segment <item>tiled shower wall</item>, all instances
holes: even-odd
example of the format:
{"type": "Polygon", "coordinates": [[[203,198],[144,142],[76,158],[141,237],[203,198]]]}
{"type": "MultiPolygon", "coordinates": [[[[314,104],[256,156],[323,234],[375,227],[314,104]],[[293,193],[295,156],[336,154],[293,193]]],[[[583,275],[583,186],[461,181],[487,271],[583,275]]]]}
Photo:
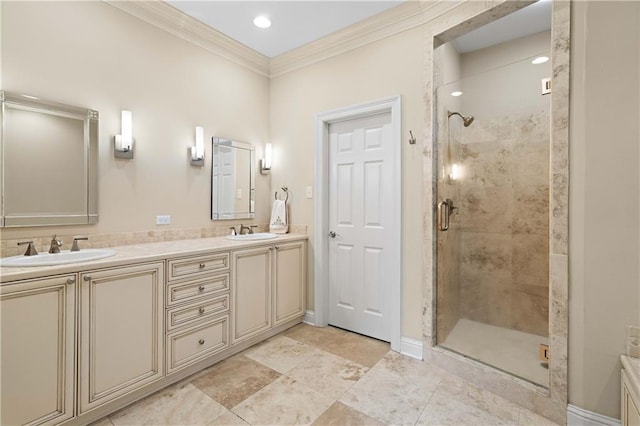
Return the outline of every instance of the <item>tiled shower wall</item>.
{"type": "Polygon", "coordinates": [[[460,196],[460,206],[455,219],[457,230],[460,234],[459,309],[460,317],[548,337],[549,299],[549,224],[549,107],[502,116],[476,119],[471,126],[455,132],[461,136],[453,139],[463,177],[456,183],[460,196]]]}

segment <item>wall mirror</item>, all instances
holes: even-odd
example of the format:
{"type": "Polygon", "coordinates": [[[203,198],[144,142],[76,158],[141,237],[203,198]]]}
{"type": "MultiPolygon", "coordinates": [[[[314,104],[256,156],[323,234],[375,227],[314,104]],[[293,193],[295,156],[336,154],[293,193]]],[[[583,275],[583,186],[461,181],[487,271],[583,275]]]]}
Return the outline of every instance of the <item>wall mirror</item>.
{"type": "Polygon", "coordinates": [[[98,219],[97,193],[98,127],[99,117],[97,111],[44,100],[28,96],[2,91],[0,96],[1,103],[0,160],[2,167],[0,174],[1,209],[0,227],[12,227],[95,224],[98,219]]]}
{"type": "Polygon", "coordinates": [[[211,219],[214,220],[254,218],[255,210],[255,151],[254,146],[248,143],[231,140],[213,136],[212,143],[212,149],[213,155],[211,177],[212,186],[211,195],[211,219]]]}

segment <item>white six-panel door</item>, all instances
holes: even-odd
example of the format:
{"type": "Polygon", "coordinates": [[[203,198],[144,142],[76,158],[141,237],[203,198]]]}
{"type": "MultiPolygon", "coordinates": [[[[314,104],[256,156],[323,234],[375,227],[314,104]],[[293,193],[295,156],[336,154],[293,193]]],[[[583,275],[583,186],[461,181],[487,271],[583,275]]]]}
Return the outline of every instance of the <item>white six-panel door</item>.
{"type": "Polygon", "coordinates": [[[391,114],[385,113],[372,116],[334,123],[329,125],[329,310],[329,324],[387,341],[391,339],[390,298],[396,267],[392,264],[396,259],[392,252],[393,232],[400,232],[399,224],[394,224],[393,205],[394,161],[391,114]]]}

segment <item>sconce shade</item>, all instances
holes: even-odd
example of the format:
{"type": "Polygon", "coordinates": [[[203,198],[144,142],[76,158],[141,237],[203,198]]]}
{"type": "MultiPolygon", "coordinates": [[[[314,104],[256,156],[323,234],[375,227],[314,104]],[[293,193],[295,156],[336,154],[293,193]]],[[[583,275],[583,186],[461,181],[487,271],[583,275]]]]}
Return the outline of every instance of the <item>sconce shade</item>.
{"type": "Polygon", "coordinates": [[[132,134],[132,111],[122,110],[121,115],[121,134],[115,136],[114,149],[115,157],[118,158],[133,159],[133,148],[134,140],[132,134]]]}

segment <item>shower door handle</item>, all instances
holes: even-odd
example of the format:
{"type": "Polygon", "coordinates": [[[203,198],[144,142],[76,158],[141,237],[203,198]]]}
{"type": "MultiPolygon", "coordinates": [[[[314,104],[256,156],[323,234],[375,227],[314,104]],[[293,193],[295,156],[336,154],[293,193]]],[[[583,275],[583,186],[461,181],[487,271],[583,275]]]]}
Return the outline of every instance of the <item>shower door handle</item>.
{"type": "Polygon", "coordinates": [[[439,202],[437,206],[437,219],[438,229],[441,231],[447,231],[449,228],[449,221],[452,208],[453,204],[451,199],[446,199],[446,200],[439,202]]]}

